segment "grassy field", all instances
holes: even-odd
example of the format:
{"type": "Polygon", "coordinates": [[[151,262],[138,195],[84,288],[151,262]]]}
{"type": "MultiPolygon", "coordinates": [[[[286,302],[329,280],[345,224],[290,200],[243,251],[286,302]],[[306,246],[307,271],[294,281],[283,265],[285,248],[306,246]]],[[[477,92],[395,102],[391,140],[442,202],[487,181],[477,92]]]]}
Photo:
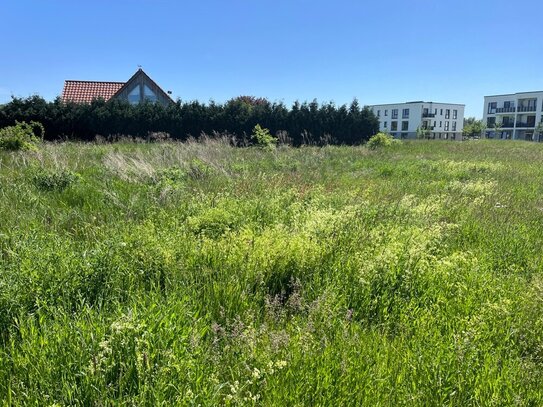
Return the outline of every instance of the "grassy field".
{"type": "Polygon", "coordinates": [[[38,152],[0,153],[0,398],[4,405],[269,405],[282,406],[543,405],[543,145],[520,142],[413,142],[373,151],[364,147],[282,148],[272,151],[233,148],[220,141],[178,144],[46,144],[38,152]]]}

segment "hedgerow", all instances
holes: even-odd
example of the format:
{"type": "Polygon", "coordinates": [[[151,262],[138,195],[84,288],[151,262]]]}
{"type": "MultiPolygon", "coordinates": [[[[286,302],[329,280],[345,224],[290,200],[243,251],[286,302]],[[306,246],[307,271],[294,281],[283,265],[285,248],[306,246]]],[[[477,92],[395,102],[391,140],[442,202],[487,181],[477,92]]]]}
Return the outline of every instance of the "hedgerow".
{"type": "Polygon", "coordinates": [[[134,105],[118,100],[95,100],[89,104],[64,103],[59,99],[49,103],[37,95],[25,99],[15,98],[7,104],[0,106],[0,128],[12,125],[18,120],[42,122],[49,140],[94,140],[97,136],[109,140],[116,140],[123,136],[138,137],[151,140],[158,134],[166,134],[177,140],[185,140],[192,136],[198,138],[201,134],[226,133],[234,136],[245,144],[249,143],[254,127],[258,124],[270,131],[271,135],[281,134],[283,140],[288,140],[295,145],[308,144],[361,144],[378,131],[378,120],[368,107],[361,108],[356,99],[349,105],[336,106],[332,103],[295,102],[290,109],[282,103],[247,97],[237,97],[223,104],[178,101],[167,106],[150,103],[134,105]]]}

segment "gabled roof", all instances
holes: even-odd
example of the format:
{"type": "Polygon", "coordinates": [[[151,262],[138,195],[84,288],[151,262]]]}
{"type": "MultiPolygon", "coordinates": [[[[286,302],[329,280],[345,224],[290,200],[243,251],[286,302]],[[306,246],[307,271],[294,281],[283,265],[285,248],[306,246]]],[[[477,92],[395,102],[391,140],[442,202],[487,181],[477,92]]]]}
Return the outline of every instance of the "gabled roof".
{"type": "Polygon", "coordinates": [[[161,87],[153,81],[140,67],[133,76],[125,83],[115,93],[112,97],[116,96],[121,93],[126,89],[130,87],[136,81],[137,81],[140,76],[143,76],[144,80],[149,82],[156,86],[156,88],[165,98],[169,100],[173,103],[174,102],[170,95],[163,91],[161,87]]]}
{"type": "Polygon", "coordinates": [[[63,102],[90,103],[94,99],[101,98],[107,101],[122,88],[125,83],[123,82],[108,82],[90,81],[66,80],[64,86],[61,98],[63,102]]]}

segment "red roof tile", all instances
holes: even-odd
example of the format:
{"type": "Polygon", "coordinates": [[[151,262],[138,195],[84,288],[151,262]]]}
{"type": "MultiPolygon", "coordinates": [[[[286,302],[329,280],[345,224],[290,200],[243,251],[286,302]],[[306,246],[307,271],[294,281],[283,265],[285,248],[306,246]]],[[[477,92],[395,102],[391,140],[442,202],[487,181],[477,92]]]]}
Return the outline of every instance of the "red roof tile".
{"type": "Polygon", "coordinates": [[[102,98],[107,101],[109,99],[124,85],[124,82],[106,82],[88,81],[66,80],[64,86],[62,94],[62,102],[90,103],[93,99],[102,98]]]}

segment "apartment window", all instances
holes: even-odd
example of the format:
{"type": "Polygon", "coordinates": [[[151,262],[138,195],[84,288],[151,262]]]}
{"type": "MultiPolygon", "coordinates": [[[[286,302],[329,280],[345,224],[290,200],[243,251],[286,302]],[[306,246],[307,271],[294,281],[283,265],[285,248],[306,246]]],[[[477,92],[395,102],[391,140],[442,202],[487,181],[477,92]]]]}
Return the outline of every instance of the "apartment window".
{"type": "Polygon", "coordinates": [[[391,131],[397,131],[398,129],[398,122],[396,121],[392,121],[391,124],[391,131]]]}
{"type": "Polygon", "coordinates": [[[441,127],[439,128],[443,127],[442,122],[441,120],[440,123],[439,127],[441,127]]]}
{"type": "Polygon", "coordinates": [[[380,110],[377,110],[377,117],[380,117],[380,110]]]}
{"type": "Polygon", "coordinates": [[[402,131],[407,131],[408,129],[409,122],[407,121],[402,121],[402,131]]]}
{"type": "Polygon", "coordinates": [[[514,118],[512,117],[507,117],[507,116],[503,118],[502,125],[504,127],[513,127],[514,125],[514,118]]]}
{"type": "Polygon", "coordinates": [[[490,102],[488,105],[488,113],[491,114],[496,114],[497,102],[490,102]]]}
{"type": "Polygon", "coordinates": [[[433,123],[433,127],[436,127],[436,122],[434,119],[433,123]]]}
{"type": "Polygon", "coordinates": [[[509,101],[505,101],[504,104],[504,108],[506,108],[506,109],[511,107],[511,102],[509,101]]]}
{"type": "Polygon", "coordinates": [[[434,113],[436,116],[437,114],[437,108],[435,108],[434,113]]]}
{"type": "Polygon", "coordinates": [[[388,110],[385,110],[384,112],[384,116],[387,116],[388,114],[388,110]]]}
{"type": "Polygon", "coordinates": [[[401,137],[402,139],[406,139],[408,134],[406,133],[401,133],[401,137]]]}
{"type": "Polygon", "coordinates": [[[444,129],[445,131],[449,131],[449,123],[447,120],[445,123],[445,127],[444,129]]]}
{"type": "Polygon", "coordinates": [[[384,124],[384,128],[387,128],[387,123],[385,120],[384,124]]]}
{"type": "Polygon", "coordinates": [[[391,113],[392,115],[392,119],[397,119],[398,117],[398,109],[392,109],[391,113]]]}
{"type": "Polygon", "coordinates": [[[445,119],[450,119],[450,109],[446,109],[445,114],[445,119]]]}
{"type": "Polygon", "coordinates": [[[440,115],[443,115],[443,109],[440,109],[440,115]]]}
{"type": "Polygon", "coordinates": [[[496,122],[496,117],[488,117],[487,120],[487,128],[490,128],[494,126],[496,122]]]}
{"type": "Polygon", "coordinates": [[[402,114],[402,118],[404,119],[409,118],[409,109],[407,108],[408,109],[403,109],[402,114]]]}
{"type": "Polygon", "coordinates": [[[455,108],[453,111],[453,119],[456,120],[457,118],[457,114],[458,112],[455,108]]]}
{"type": "Polygon", "coordinates": [[[453,122],[452,125],[452,131],[456,131],[457,127],[457,123],[455,122],[453,122]]]}

